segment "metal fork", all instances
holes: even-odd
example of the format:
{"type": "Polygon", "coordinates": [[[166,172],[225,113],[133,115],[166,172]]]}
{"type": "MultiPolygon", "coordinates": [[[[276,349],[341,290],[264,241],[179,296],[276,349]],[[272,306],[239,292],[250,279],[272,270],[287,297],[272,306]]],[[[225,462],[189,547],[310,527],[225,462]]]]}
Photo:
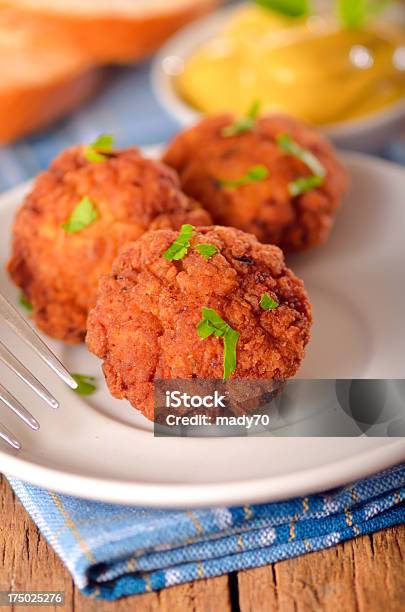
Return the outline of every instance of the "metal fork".
{"type": "MultiPolygon", "coordinates": [[[[53,372],[71,388],[76,389],[78,385],[69,373],[49,348],[21,315],[7,300],[0,292],[0,316],[13,331],[18,336],[45,362],[53,372]]],[[[45,402],[54,409],[58,408],[59,403],[37,378],[16,358],[0,340],[0,360],[11,370],[35,393],[45,402]]],[[[0,383],[0,402],[11,410],[33,430],[39,430],[39,423],[21,403],[0,383]]],[[[20,449],[21,445],[15,437],[5,426],[0,423],[0,438],[15,449],[20,449]]]]}

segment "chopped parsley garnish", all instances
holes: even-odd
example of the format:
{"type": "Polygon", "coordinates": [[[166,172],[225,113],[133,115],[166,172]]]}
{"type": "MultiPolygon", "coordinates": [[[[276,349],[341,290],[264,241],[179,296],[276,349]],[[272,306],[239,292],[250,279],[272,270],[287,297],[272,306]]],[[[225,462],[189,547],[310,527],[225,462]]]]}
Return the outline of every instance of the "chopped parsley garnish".
{"type": "MultiPolygon", "coordinates": [[[[191,246],[190,241],[195,229],[193,225],[187,224],[182,225],[179,233],[177,237],[163,254],[163,257],[169,261],[176,261],[184,258],[191,246]]],[[[207,261],[219,250],[215,245],[207,243],[202,243],[194,246],[193,248],[207,261]]]]}
{"type": "Polygon", "coordinates": [[[216,246],[212,244],[206,243],[208,244],[198,244],[194,247],[203,258],[207,261],[216,253],[218,252],[218,250],[216,246]]]}
{"type": "Polygon", "coordinates": [[[84,155],[87,160],[91,162],[102,162],[106,160],[113,150],[114,139],[112,135],[102,134],[95,141],[89,145],[85,147],[84,155]]]}
{"type": "Polygon", "coordinates": [[[341,21],[346,28],[351,29],[359,28],[363,25],[367,11],[366,8],[366,2],[363,0],[337,0],[337,9],[338,15],[341,21]]]}
{"type": "Polygon", "coordinates": [[[312,172],[312,176],[298,178],[295,180],[289,183],[288,188],[290,195],[295,196],[305,193],[323,184],[326,172],[324,167],[314,155],[308,150],[303,148],[295,142],[289,134],[284,133],[277,136],[277,143],[285,152],[301,160],[312,172]]]}
{"type": "Polygon", "coordinates": [[[260,307],[264,310],[271,310],[275,309],[280,305],[277,301],[270,297],[270,295],[266,292],[261,296],[260,303],[260,307]]]}
{"type": "Polygon", "coordinates": [[[75,233],[84,229],[95,221],[99,216],[94,204],[86,195],[76,206],[67,221],[61,227],[68,233],[75,233]]]}
{"type": "Polygon", "coordinates": [[[181,260],[187,253],[190,246],[190,238],[192,237],[194,230],[194,226],[189,224],[183,224],[177,237],[174,241],[163,254],[163,257],[169,261],[177,260],[181,260]]]}
{"type": "Polygon", "coordinates": [[[348,29],[359,29],[363,27],[368,19],[374,17],[387,8],[391,4],[393,4],[392,0],[335,0],[336,11],[344,27],[348,29]]]}
{"type": "Polygon", "coordinates": [[[205,339],[213,334],[218,337],[223,339],[224,347],[223,372],[223,379],[226,380],[236,371],[236,347],[240,334],[226,323],[217,313],[214,309],[202,307],[202,318],[197,327],[197,333],[200,338],[205,339]]]}
{"type": "Polygon", "coordinates": [[[324,181],[324,177],[316,175],[311,175],[306,177],[300,177],[289,183],[288,188],[289,192],[291,196],[297,196],[305,193],[313,189],[322,185],[324,181]]]}
{"type": "Polygon", "coordinates": [[[83,396],[88,396],[94,393],[97,388],[95,384],[96,378],[92,376],[83,375],[79,374],[71,374],[72,377],[78,385],[76,389],[72,390],[76,393],[83,396]]]}
{"type": "Polygon", "coordinates": [[[229,137],[233,136],[252,130],[255,124],[256,119],[259,113],[261,104],[259,100],[255,100],[252,104],[248,111],[246,115],[238,119],[230,125],[223,128],[220,134],[225,137],[229,137]]]}
{"type": "Polygon", "coordinates": [[[271,10],[289,17],[303,17],[308,15],[310,11],[310,5],[309,0],[255,0],[256,4],[267,10],[271,10]]]}
{"type": "Polygon", "coordinates": [[[19,303],[26,311],[30,313],[33,311],[33,307],[32,303],[28,300],[24,293],[21,292],[18,299],[19,303]]]}
{"type": "Polygon", "coordinates": [[[314,155],[308,150],[303,148],[295,142],[289,134],[284,133],[277,136],[277,143],[285,152],[290,154],[304,162],[314,175],[324,177],[326,172],[324,167],[314,155]]]}
{"type": "Polygon", "coordinates": [[[243,176],[238,179],[232,180],[220,179],[219,182],[220,185],[229,189],[234,189],[247,184],[254,182],[260,181],[268,177],[269,173],[268,168],[262,165],[258,165],[250,168],[243,176]]]}
{"type": "MultiPolygon", "coordinates": [[[[368,18],[376,16],[390,4],[393,0],[335,0],[335,10],[344,27],[351,29],[360,29],[364,26],[368,18]]],[[[289,17],[296,18],[305,17],[309,15],[311,11],[311,4],[310,0],[255,0],[256,4],[263,8],[289,17]]]]}

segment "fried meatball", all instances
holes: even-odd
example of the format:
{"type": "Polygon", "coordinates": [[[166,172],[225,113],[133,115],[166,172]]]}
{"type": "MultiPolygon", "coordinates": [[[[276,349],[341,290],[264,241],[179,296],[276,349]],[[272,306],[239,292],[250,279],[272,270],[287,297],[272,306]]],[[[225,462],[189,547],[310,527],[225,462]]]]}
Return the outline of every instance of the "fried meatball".
{"type": "Polygon", "coordinates": [[[278,247],[259,243],[255,237],[233,228],[215,226],[196,229],[187,253],[180,261],[167,261],[162,255],[179,234],[171,230],[150,231],[126,247],[114,263],[112,273],[101,278],[96,306],[89,314],[87,340],[88,349],[104,361],[103,370],[111,393],[118,398],[126,398],[149,418],[153,419],[153,380],[158,379],[221,379],[223,375],[223,341],[214,335],[201,340],[197,333],[197,327],[202,315],[202,307],[213,309],[229,325],[240,334],[236,351],[236,370],[230,379],[286,379],[296,373],[304,356],[304,350],[309,338],[311,319],[311,308],[303,283],[285,265],[283,254],[278,247]],[[207,262],[194,247],[198,244],[212,244],[218,249],[207,262]],[[264,293],[277,302],[279,307],[271,310],[263,310],[259,303],[264,293]]]}
{"type": "Polygon", "coordinates": [[[197,199],[211,214],[215,223],[233,226],[254,234],[260,241],[277,245],[286,251],[299,251],[323,243],[329,235],[340,201],[348,186],[348,178],[345,170],[337,158],[332,146],[324,137],[297,120],[284,116],[268,116],[256,120],[253,128],[234,136],[224,136],[222,131],[236,120],[230,114],[205,119],[193,127],[176,136],[163,156],[163,160],[178,171],[183,189],[187,194],[197,199]],[[310,175],[311,171],[303,161],[285,151],[275,140],[282,134],[287,134],[301,147],[311,152],[323,166],[326,171],[324,182],[321,186],[295,197],[290,194],[289,185],[298,178],[310,175]],[[268,177],[262,180],[253,181],[232,189],[220,184],[224,181],[234,181],[246,175],[249,169],[261,164],[268,169],[268,177]]]}
{"type": "Polygon", "coordinates": [[[76,344],[85,339],[87,312],[94,305],[99,277],[109,272],[113,261],[121,247],[126,243],[136,239],[149,228],[179,228],[183,223],[206,224],[211,222],[209,214],[181,192],[178,178],[173,170],[160,163],[142,157],[138,150],[134,148],[114,153],[100,163],[86,161],[84,146],[64,151],[37,179],[32,190],[19,210],[14,224],[12,254],[8,267],[11,276],[33,305],[33,317],[38,327],[52,337],[76,344]],[[80,201],[87,196],[96,210],[97,218],[81,230],[69,234],[62,226],[70,217],[80,201]]]}

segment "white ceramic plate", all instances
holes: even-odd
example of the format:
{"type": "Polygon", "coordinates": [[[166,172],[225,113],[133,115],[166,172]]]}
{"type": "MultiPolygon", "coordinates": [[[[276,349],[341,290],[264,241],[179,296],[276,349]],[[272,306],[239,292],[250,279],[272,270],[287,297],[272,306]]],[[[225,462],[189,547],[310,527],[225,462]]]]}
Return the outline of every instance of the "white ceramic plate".
{"type": "MultiPolygon", "coordinates": [[[[106,501],[163,507],[235,504],[273,500],[323,490],[369,474],[405,459],[405,440],[396,438],[285,438],[286,432],[280,431],[277,437],[235,438],[153,438],[150,423],[124,402],[114,400],[107,392],[101,375],[99,362],[82,347],[68,348],[57,342],[48,342],[71,371],[94,375],[99,379],[99,391],[87,400],[64,388],[2,325],[1,336],[47,385],[61,401],[61,409],[53,412],[37,401],[4,369],[0,369],[0,376],[42,423],[40,432],[32,432],[4,410],[0,419],[17,435],[24,447],[19,453],[0,446],[0,470],[39,485],[65,493],[106,501]]],[[[405,170],[391,164],[362,156],[346,155],[345,159],[353,177],[353,188],[340,214],[329,242],[324,246],[291,260],[291,266],[304,278],[314,305],[315,321],[312,340],[301,373],[303,377],[359,378],[364,377],[405,378],[405,327],[403,321],[405,306],[404,280],[405,170]]],[[[9,237],[13,215],[27,186],[3,195],[0,200],[1,237],[0,248],[0,288],[15,303],[18,293],[10,283],[4,268],[9,252],[9,237]]]]}
{"type": "MultiPolygon", "coordinates": [[[[178,93],[175,85],[176,73],[184,63],[198,48],[221,32],[224,26],[238,7],[234,5],[226,7],[210,15],[204,17],[185,27],[177,33],[161,48],[154,61],[152,73],[152,80],[155,93],[162,106],[184,126],[192,124],[199,118],[200,114],[196,109],[188,104],[178,93]]],[[[405,113],[405,99],[365,118],[349,120],[344,122],[326,125],[321,128],[339,147],[364,152],[376,151],[400,131],[404,129],[405,113]]],[[[400,9],[390,14],[390,18],[403,22],[404,12],[400,9]]]]}

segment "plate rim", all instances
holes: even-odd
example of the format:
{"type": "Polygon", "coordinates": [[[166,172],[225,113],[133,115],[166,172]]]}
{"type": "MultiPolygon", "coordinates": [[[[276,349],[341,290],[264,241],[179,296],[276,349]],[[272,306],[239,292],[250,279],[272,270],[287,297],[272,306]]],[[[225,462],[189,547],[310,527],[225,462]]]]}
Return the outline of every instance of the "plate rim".
{"type": "MultiPolygon", "coordinates": [[[[230,482],[205,483],[196,485],[186,484],[138,483],[126,480],[114,480],[78,475],[39,465],[14,456],[6,455],[6,465],[2,469],[6,475],[60,493],[94,501],[159,508],[188,508],[263,503],[282,500],[325,491],[371,475],[399,463],[405,459],[405,440],[393,438],[394,442],[359,454],[360,464],[356,463],[357,456],[288,474],[253,480],[238,480],[230,482]],[[56,487],[52,485],[52,481],[57,483],[56,487]],[[280,494],[281,480],[283,490],[280,494]]],[[[326,438],[330,440],[338,440],[341,438],[326,438]]],[[[4,454],[0,450],[0,461],[4,454]]],[[[355,440],[365,439],[363,435],[355,440]]],[[[314,441],[320,438],[306,438],[314,441]]]]}
{"type": "MultiPolygon", "coordinates": [[[[191,508],[196,507],[270,502],[313,493],[339,486],[387,468],[405,460],[405,438],[391,438],[392,442],[372,448],[350,457],[281,475],[253,479],[211,483],[189,484],[150,482],[145,482],[88,476],[49,467],[19,457],[17,453],[10,454],[0,448],[0,460],[1,470],[4,474],[53,491],[96,501],[161,508],[191,508]]],[[[344,162],[363,163],[377,167],[383,167],[399,173],[405,180],[405,168],[399,164],[364,154],[339,151],[344,162]]],[[[22,197],[30,187],[32,180],[27,181],[0,194],[0,207],[22,197]]],[[[338,440],[341,438],[328,438],[328,440],[338,440]]],[[[364,439],[363,435],[355,440],[364,439]]]]}

